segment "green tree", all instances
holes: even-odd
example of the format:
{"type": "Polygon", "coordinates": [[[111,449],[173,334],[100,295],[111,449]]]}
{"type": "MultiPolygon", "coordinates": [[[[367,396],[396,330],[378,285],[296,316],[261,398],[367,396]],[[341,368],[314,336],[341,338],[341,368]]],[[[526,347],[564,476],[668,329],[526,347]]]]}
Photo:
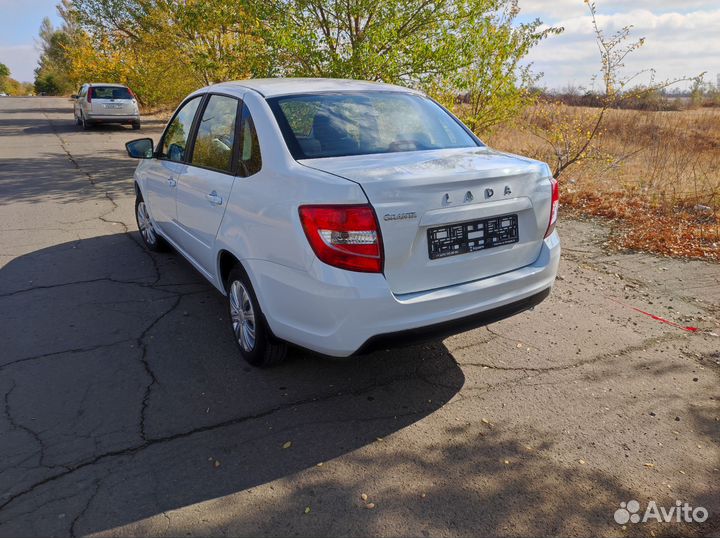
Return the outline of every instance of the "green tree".
{"type": "Polygon", "coordinates": [[[296,76],[324,76],[373,80],[409,85],[424,89],[453,108],[472,129],[482,131],[517,113],[532,97],[529,89],[535,78],[527,66],[521,68],[521,62],[533,46],[549,35],[560,32],[559,28],[542,28],[539,20],[525,24],[514,23],[519,11],[517,0],[348,0],[341,2],[334,0],[276,0],[265,14],[270,20],[266,38],[278,63],[275,67],[277,73],[296,76]]]}
{"type": "Polygon", "coordinates": [[[8,89],[10,72],[9,68],[4,64],[0,62],[0,93],[8,93],[8,89]]]}
{"type": "Polygon", "coordinates": [[[35,71],[35,92],[51,95],[60,95],[70,93],[75,83],[70,78],[70,61],[67,53],[72,47],[72,37],[71,29],[66,25],[58,29],[54,27],[50,19],[46,17],[43,21],[39,32],[41,51],[41,55],[38,66],[35,71]]]}
{"type": "Polygon", "coordinates": [[[508,117],[532,100],[529,88],[535,76],[520,64],[534,44],[560,29],[541,29],[540,21],[516,25],[517,0],[83,0],[64,0],[67,13],[83,33],[84,45],[71,49],[71,63],[75,79],[82,73],[106,73],[135,86],[149,104],[175,103],[186,90],[205,84],[231,79],[268,76],[321,76],[385,81],[422,88],[449,104],[476,130],[482,130],[508,117]]]}

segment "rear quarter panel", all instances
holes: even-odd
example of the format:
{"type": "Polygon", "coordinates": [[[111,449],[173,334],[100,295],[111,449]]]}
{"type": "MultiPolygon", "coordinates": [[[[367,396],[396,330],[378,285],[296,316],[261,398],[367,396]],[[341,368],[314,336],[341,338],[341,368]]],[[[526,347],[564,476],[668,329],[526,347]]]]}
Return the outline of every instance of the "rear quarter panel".
{"type": "MultiPolygon", "coordinates": [[[[224,289],[219,277],[219,257],[223,250],[230,252],[240,260],[256,260],[277,264],[300,271],[313,272],[319,262],[310,247],[301,225],[298,212],[299,206],[305,204],[343,204],[368,203],[362,190],[356,183],[322,172],[309,169],[297,163],[289,153],[273,115],[264,99],[257,93],[248,90],[243,96],[253,118],[260,143],[262,162],[262,169],[250,177],[237,177],[234,182],[226,211],[215,241],[215,252],[218,263],[216,271],[218,289],[224,289]]],[[[256,287],[255,275],[250,274],[251,279],[256,287]]]]}

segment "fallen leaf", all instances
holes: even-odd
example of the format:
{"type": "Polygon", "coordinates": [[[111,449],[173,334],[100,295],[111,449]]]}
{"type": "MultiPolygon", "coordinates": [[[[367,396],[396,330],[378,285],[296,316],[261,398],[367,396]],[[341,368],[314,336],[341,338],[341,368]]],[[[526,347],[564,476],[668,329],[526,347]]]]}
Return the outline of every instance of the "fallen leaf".
{"type": "Polygon", "coordinates": [[[309,514],[311,511],[311,510],[310,506],[306,506],[304,512],[305,514],[309,514]]]}
{"type": "Polygon", "coordinates": [[[291,447],[292,446],[292,442],[290,441],[286,441],[282,446],[283,449],[287,449],[291,447]]]}
{"type": "Polygon", "coordinates": [[[219,460],[215,460],[213,463],[213,465],[216,469],[217,468],[221,466],[221,462],[219,460]]]}
{"type": "Polygon", "coordinates": [[[587,463],[584,460],[580,459],[579,462],[581,465],[585,465],[587,463]]]}
{"type": "Polygon", "coordinates": [[[373,509],[375,508],[375,504],[371,502],[371,503],[366,504],[365,507],[368,509],[373,509]]]}
{"type": "Polygon", "coordinates": [[[645,467],[652,468],[656,466],[652,463],[645,463],[643,464],[645,467]]]}
{"type": "Polygon", "coordinates": [[[510,464],[510,461],[508,460],[504,460],[504,464],[510,464]]]}
{"type": "Polygon", "coordinates": [[[362,493],[360,497],[363,501],[367,501],[368,499],[368,495],[366,493],[362,493]]]}

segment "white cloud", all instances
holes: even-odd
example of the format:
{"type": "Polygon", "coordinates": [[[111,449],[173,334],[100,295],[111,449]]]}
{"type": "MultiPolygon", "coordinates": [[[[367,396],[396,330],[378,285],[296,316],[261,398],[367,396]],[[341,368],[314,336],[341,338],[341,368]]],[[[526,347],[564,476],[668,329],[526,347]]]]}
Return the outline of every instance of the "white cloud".
{"type": "Polygon", "coordinates": [[[34,70],[37,64],[40,54],[33,43],[28,45],[20,45],[0,46],[0,62],[7,65],[11,73],[11,77],[22,82],[32,82],[34,79],[34,70]]]}
{"type": "MultiPolygon", "coordinates": [[[[628,11],[629,7],[633,9],[647,9],[655,13],[676,12],[681,13],[706,8],[713,3],[703,0],[634,0],[630,3],[626,0],[596,0],[595,2],[598,12],[606,14],[613,14],[628,11]]],[[[583,0],[518,0],[523,14],[530,16],[539,16],[542,20],[564,18],[577,17],[588,14],[588,7],[583,0]]]]}
{"type": "MultiPolygon", "coordinates": [[[[702,72],[708,72],[706,79],[714,83],[720,70],[720,34],[717,30],[720,26],[720,9],[686,12],[671,12],[659,13],[654,10],[636,8],[630,11],[598,15],[598,23],[608,35],[622,27],[632,25],[631,39],[646,38],[645,45],[627,58],[625,72],[629,74],[652,68],[656,70],[658,79],[662,80],[696,75],[702,72]]],[[[600,63],[589,14],[585,14],[547,21],[551,24],[564,27],[565,31],[559,36],[550,37],[530,52],[529,59],[535,66],[535,70],[545,72],[543,83],[550,87],[558,88],[570,83],[583,86],[589,86],[593,74],[597,73],[600,63]]],[[[636,1],[634,6],[650,4],[651,1],[636,1]]],[[[525,4],[542,4],[538,1],[525,0],[525,4]]],[[[562,0],[559,4],[574,4],[578,2],[562,0]]],[[[685,8],[698,2],[682,2],[685,8]]],[[[678,2],[667,2],[664,4],[678,4],[678,2]]]]}

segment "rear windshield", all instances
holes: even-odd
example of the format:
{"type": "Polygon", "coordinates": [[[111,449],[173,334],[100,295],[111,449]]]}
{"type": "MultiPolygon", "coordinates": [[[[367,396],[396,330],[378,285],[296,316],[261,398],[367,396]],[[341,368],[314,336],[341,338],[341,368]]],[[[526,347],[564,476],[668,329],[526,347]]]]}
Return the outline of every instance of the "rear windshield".
{"type": "Polygon", "coordinates": [[[476,147],[481,144],[459,121],[430,99],[410,93],[372,91],[368,92],[355,92],[302,94],[269,98],[268,102],[277,120],[289,149],[295,159],[314,158],[466,147],[476,147]]]}
{"type": "Polygon", "coordinates": [[[92,98],[101,99],[134,99],[128,88],[124,87],[102,86],[94,86],[90,89],[92,98]]]}

